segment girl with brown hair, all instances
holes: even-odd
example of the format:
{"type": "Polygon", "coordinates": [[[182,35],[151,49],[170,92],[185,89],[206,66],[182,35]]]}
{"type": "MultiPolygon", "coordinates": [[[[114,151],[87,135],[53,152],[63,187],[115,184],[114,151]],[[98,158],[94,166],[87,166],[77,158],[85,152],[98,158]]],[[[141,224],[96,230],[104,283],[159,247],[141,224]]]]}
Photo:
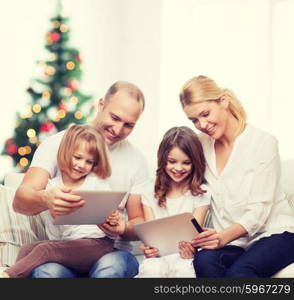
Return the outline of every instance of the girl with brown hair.
{"type": "MultiPolygon", "coordinates": [[[[210,194],[207,190],[204,177],[205,167],[205,161],[201,144],[196,134],[190,128],[184,126],[180,127],[174,127],[167,131],[162,140],[159,147],[157,157],[158,162],[155,183],[150,184],[142,194],[142,200],[145,219],[147,221],[161,218],[187,212],[192,212],[198,222],[202,225],[209,208],[210,198],[210,194]]],[[[152,245],[142,245],[141,247],[146,257],[140,265],[138,277],[195,277],[191,258],[194,253],[194,248],[189,241],[183,241],[179,243],[179,253],[157,257],[161,254],[158,249],[152,247],[152,245]]]]}

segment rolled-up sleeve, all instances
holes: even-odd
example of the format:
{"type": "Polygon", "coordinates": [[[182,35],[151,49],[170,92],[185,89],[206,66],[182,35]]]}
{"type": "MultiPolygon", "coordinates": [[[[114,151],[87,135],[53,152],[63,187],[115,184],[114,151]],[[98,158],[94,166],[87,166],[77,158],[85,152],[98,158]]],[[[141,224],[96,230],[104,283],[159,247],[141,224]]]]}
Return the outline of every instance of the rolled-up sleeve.
{"type": "Polygon", "coordinates": [[[251,187],[247,204],[241,217],[238,221],[247,231],[249,236],[252,236],[256,233],[261,231],[268,218],[275,200],[275,197],[280,177],[280,170],[281,168],[277,142],[275,139],[269,139],[263,143],[259,154],[257,153],[256,167],[251,187]]]}

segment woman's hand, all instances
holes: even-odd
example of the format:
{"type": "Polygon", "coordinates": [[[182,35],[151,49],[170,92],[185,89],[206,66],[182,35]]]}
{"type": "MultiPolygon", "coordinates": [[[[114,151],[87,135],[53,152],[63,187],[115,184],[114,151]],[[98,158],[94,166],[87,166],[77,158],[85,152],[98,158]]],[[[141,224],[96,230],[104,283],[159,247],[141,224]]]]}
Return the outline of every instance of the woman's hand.
{"type": "Polygon", "coordinates": [[[140,247],[141,250],[143,251],[146,258],[151,258],[159,256],[159,250],[156,248],[143,244],[140,247]]]}
{"type": "Polygon", "coordinates": [[[96,225],[103,231],[103,232],[109,236],[113,237],[117,237],[121,235],[125,232],[126,224],[126,222],[123,217],[119,211],[115,211],[109,216],[103,224],[96,225]]]}
{"type": "Polygon", "coordinates": [[[210,249],[216,249],[221,248],[225,246],[225,242],[223,240],[222,234],[213,229],[209,228],[204,228],[204,232],[201,233],[194,237],[191,243],[195,248],[210,249]]]}
{"type": "Polygon", "coordinates": [[[187,259],[193,258],[195,253],[195,249],[190,242],[182,241],[180,242],[179,243],[179,253],[182,258],[187,259]]]}
{"type": "Polygon", "coordinates": [[[71,189],[67,187],[63,186],[58,186],[60,187],[55,187],[47,190],[45,196],[45,200],[47,204],[47,206],[53,218],[57,216],[66,215],[71,213],[75,211],[79,208],[83,206],[85,202],[80,196],[73,194],[71,189]]]}

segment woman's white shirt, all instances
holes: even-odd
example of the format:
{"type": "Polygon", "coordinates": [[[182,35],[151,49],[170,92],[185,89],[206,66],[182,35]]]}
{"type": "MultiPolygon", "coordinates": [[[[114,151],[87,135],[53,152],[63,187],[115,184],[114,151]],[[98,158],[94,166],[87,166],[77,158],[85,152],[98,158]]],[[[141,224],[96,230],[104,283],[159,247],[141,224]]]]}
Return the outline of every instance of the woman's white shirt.
{"type": "Polygon", "coordinates": [[[251,245],[255,241],[263,237],[276,233],[281,233],[285,231],[294,232],[294,220],[293,215],[281,187],[280,180],[280,160],[277,141],[273,136],[268,133],[249,125],[247,125],[244,131],[236,139],[229,160],[220,175],[217,175],[215,150],[214,145],[215,141],[205,134],[199,136],[202,144],[207,163],[206,176],[212,195],[212,220],[214,228],[218,231],[222,230],[235,223],[239,223],[247,230],[248,234],[230,243],[245,248],[251,245]]]}

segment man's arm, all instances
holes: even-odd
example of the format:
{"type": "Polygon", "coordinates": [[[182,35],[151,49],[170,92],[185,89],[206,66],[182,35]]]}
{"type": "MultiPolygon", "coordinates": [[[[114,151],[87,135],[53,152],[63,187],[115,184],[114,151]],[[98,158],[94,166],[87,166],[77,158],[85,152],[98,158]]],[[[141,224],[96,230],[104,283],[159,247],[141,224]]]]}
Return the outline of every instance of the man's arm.
{"type": "Polygon", "coordinates": [[[141,202],[141,195],[137,194],[130,194],[127,201],[126,206],[126,208],[128,216],[128,221],[126,224],[125,230],[123,235],[121,236],[123,237],[130,240],[138,240],[138,238],[134,232],[133,229],[133,224],[135,224],[140,223],[145,221],[144,217],[143,206],[141,202]]]}
{"type": "Polygon", "coordinates": [[[84,204],[84,203],[79,196],[70,194],[71,190],[65,187],[58,187],[47,190],[46,189],[47,184],[50,177],[49,173],[44,169],[36,167],[32,167],[27,172],[20,186],[17,190],[13,202],[13,207],[16,212],[28,215],[35,215],[45,210],[49,209],[52,216],[68,214],[84,204]]]}
{"type": "Polygon", "coordinates": [[[48,209],[46,198],[46,193],[45,188],[47,184],[50,177],[48,172],[41,168],[30,168],[25,175],[23,181],[19,187],[16,191],[15,196],[13,202],[13,207],[16,212],[21,213],[27,215],[34,215],[39,213],[47,209],[48,209]]]}

